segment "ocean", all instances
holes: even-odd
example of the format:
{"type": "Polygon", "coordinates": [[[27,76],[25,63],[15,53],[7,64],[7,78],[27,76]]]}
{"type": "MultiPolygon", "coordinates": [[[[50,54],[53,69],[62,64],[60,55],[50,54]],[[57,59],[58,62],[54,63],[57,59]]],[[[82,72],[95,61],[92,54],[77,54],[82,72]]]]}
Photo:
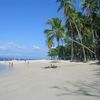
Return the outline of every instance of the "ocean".
{"type": "Polygon", "coordinates": [[[8,72],[9,71],[9,67],[8,67],[4,65],[0,64],[0,73],[3,72],[8,72]]]}

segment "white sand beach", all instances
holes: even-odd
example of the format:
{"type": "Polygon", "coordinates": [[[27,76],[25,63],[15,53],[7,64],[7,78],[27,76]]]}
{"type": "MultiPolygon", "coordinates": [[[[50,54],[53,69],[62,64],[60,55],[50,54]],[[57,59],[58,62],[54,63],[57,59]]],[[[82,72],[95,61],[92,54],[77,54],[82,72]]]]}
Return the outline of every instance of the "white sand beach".
{"type": "MultiPolygon", "coordinates": [[[[63,61],[53,62],[45,60],[35,60],[33,61],[29,61],[29,63],[24,61],[13,61],[14,65],[8,72],[4,73],[0,73],[0,100],[100,100],[100,65],[95,64],[95,62],[83,63],[77,62],[63,61]],[[44,68],[50,65],[51,64],[59,66],[56,68],[44,68]]],[[[7,60],[6,62],[0,62],[0,64],[8,65],[8,64],[7,60]]]]}

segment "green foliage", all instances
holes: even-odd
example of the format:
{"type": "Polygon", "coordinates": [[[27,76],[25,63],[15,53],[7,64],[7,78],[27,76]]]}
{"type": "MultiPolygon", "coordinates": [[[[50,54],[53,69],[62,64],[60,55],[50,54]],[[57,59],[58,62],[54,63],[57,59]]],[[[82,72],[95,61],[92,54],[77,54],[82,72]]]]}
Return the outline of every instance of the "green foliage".
{"type": "Polygon", "coordinates": [[[81,9],[76,10],[76,8],[74,5],[76,0],[57,0],[57,3],[59,3],[58,11],[61,10],[63,10],[65,20],[63,26],[62,24],[62,20],[58,18],[52,18],[52,19],[47,21],[47,25],[48,23],[51,27],[51,29],[49,29],[45,30],[45,33],[47,41],[46,41],[49,48],[53,46],[55,44],[55,40],[56,40],[58,44],[56,49],[58,57],[66,59],[69,56],[71,56],[71,59],[74,60],[80,60],[84,61],[94,59],[98,59],[100,62],[100,0],[82,0],[81,5],[81,9]],[[82,12],[85,11],[85,13],[82,12]]]}
{"type": "Polygon", "coordinates": [[[58,56],[58,52],[56,48],[51,48],[50,50],[49,48],[48,56],[52,57],[51,58],[51,59],[57,57],[58,56]]]}
{"type": "Polygon", "coordinates": [[[44,32],[46,36],[47,40],[47,44],[49,48],[53,46],[55,38],[59,46],[60,41],[62,41],[64,32],[64,27],[62,25],[62,21],[58,18],[52,18],[52,19],[47,21],[47,25],[48,23],[51,27],[51,29],[46,29],[44,32]]]}

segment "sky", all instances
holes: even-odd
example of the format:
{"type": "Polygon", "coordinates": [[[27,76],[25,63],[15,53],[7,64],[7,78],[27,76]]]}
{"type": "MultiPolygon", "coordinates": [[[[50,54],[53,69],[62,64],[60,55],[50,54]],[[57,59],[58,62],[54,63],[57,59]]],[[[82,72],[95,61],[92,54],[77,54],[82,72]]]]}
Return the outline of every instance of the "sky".
{"type": "Polygon", "coordinates": [[[45,40],[46,40],[44,33],[44,30],[49,28],[49,26],[45,24],[47,20],[53,18],[53,17],[57,17],[62,18],[62,12],[57,12],[58,5],[56,2],[56,0],[0,0],[0,56],[9,57],[21,57],[37,59],[46,59],[47,57],[48,48],[47,48],[45,40]]]}
{"type": "Polygon", "coordinates": [[[43,59],[47,58],[47,56],[48,48],[47,48],[45,40],[46,40],[44,33],[44,30],[48,28],[49,28],[49,26],[45,24],[47,20],[52,18],[55,17],[61,17],[61,15],[57,12],[57,8],[58,6],[56,2],[56,0],[0,0],[0,56],[17,57],[24,57],[38,59],[43,59]]]}

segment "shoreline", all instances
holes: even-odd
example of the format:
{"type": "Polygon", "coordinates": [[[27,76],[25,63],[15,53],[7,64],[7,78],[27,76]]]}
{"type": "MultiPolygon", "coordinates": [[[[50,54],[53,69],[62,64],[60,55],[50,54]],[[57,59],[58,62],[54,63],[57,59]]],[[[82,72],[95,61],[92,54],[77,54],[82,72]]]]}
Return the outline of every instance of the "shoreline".
{"type": "MultiPolygon", "coordinates": [[[[38,60],[36,61],[30,61],[30,64],[24,62],[26,61],[13,61],[15,64],[13,68],[15,70],[12,70],[7,73],[0,74],[0,100],[68,100],[66,99],[73,100],[99,100],[100,98],[100,92],[99,94],[100,88],[100,68],[98,65],[89,63],[79,63],[67,61],[62,61],[54,62],[50,60],[38,60]],[[51,68],[45,69],[44,67],[51,65],[51,63],[58,66],[57,68],[51,68]]],[[[8,64],[8,62],[7,62],[3,62],[1,63],[8,64]]]]}

